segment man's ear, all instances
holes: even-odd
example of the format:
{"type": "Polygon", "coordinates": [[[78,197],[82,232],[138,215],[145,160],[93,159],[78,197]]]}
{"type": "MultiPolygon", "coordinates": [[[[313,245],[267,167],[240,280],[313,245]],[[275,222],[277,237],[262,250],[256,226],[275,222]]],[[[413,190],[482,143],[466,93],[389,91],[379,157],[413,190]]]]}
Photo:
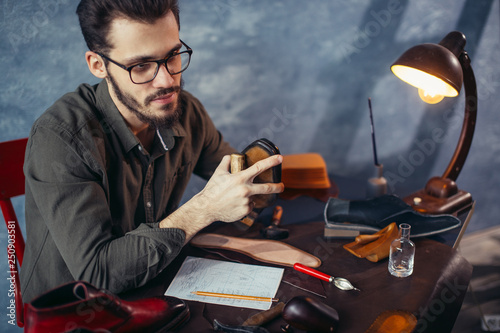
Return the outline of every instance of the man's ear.
{"type": "Polygon", "coordinates": [[[106,67],[103,60],[99,55],[94,52],[88,50],[85,54],[87,64],[91,73],[98,78],[103,79],[107,77],[107,72],[106,67]]]}

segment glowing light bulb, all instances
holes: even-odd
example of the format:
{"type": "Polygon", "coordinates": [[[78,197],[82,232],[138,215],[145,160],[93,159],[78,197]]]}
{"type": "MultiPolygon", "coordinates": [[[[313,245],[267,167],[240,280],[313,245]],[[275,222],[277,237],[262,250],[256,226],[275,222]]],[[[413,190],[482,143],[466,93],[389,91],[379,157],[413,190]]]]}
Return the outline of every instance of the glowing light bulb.
{"type": "Polygon", "coordinates": [[[429,104],[436,104],[438,103],[444,99],[444,95],[441,95],[431,90],[426,90],[419,88],[418,91],[419,96],[422,100],[423,101],[429,104]]]}
{"type": "Polygon", "coordinates": [[[404,81],[417,88],[420,98],[425,102],[431,104],[436,104],[443,100],[445,96],[448,97],[454,97],[458,95],[458,92],[449,84],[437,77],[423,71],[410,67],[399,65],[395,65],[390,68],[394,74],[404,81]]]}

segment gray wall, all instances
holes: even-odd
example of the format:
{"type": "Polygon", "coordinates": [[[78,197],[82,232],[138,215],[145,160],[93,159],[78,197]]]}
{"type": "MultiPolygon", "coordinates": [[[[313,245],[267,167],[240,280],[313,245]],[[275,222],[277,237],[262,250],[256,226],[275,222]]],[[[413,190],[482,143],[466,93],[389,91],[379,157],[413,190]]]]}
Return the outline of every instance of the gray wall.
{"type": "MultiPolygon", "coordinates": [[[[483,229],[498,224],[500,206],[496,201],[499,194],[500,175],[496,173],[500,165],[500,133],[496,115],[500,99],[500,10],[498,1],[472,0],[382,0],[303,1],[297,0],[181,0],[181,38],[194,49],[192,65],[185,74],[186,88],[202,101],[226,139],[241,149],[256,138],[264,136],[275,142],[283,153],[319,152],[325,157],[330,174],[364,180],[369,175],[373,161],[367,98],[372,98],[380,163],[384,164],[392,192],[403,196],[423,187],[429,177],[442,174],[452,155],[460,131],[464,106],[463,95],[431,107],[421,102],[415,90],[398,79],[390,72],[389,66],[407,47],[426,42],[438,43],[449,31],[460,30],[467,36],[467,50],[471,58],[478,86],[479,106],[477,126],[469,157],[458,179],[459,187],[470,192],[477,201],[476,210],[468,231],[483,229]],[[444,144],[432,141],[431,132],[437,128],[443,129],[447,135],[444,144]]],[[[87,70],[83,55],[86,50],[75,16],[76,0],[1,0],[0,9],[0,58],[2,79],[0,83],[0,142],[27,136],[33,121],[61,95],[76,88],[82,82],[97,83],[87,70]]],[[[7,287],[0,283],[1,330],[9,327],[4,316],[7,287]]],[[[194,180],[186,194],[186,199],[201,188],[202,183],[194,180]]],[[[0,249],[6,246],[6,230],[1,228],[0,249]]],[[[7,277],[5,262],[1,260],[0,281],[7,277]]],[[[23,201],[19,199],[15,203],[22,221],[23,201]]]]}

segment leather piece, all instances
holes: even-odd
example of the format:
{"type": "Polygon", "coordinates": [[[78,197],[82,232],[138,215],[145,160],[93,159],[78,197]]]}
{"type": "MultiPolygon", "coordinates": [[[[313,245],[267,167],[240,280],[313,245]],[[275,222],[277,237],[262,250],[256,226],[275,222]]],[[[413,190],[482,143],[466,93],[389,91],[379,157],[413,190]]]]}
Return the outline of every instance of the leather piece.
{"type": "Polygon", "coordinates": [[[310,267],[318,267],[322,264],[320,259],[308,253],[283,242],[273,240],[253,239],[234,237],[217,234],[207,233],[196,235],[190,242],[191,245],[204,248],[216,248],[235,251],[246,255],[256,260],[268,263],[293,267],[294,264],[298,262],[310,267]]]}
{"type": "Polygon", "coordinates": [[[190,312],[185,302],[174,297],[160,296],[142,299],[135,301],[125,301],[107,291],[98,289],[88,283],[81,281],[75,281],[50,290],[36,298],[31,302],[25,305],[26,312],[25,323],[25,332],[32,332],[43,333],[66,332],[76,328],[92,330],[106,330],[119,333],[140,331],[149,332],[166,332],[179,326],[189,319],[190,312]]]}
{"type": "Polygon", "coordinates": [[[282,180],[286,188],[305,189],[327,189],[331,187],[331,184],[328,176],[326,164],[322,156],[318,153],[303,153],[299,154],[289,154],[283,156],[282,171],[282,180]]]}
{"type": "Polygon", "coordinates": [[[391,242],[396,239],[399,235],[397,224],[393,222],[383,229],[372,235],[360,235],[355,238],[355,241],[343,246],[349,252],[360,258],[365,258],[370,261],[376,262],[389,256],[391,242]]]}
{"type": "Polygon", "coordinates": [[[389,310],[381,313],[370,327],[365,333],[392,333],[413,332],[413,331],[417,324],[417,320],[415,316],[411,313],[407,311],[389,310]]]}
{"type": "Polygon", "coordinates": [[[376,232],[384,228],[394,221],[398,226],[401,223],[407,223],[411,225],[411,237],[423,237],[441,233],[459,227],[461,223],[457,217],[450,215],[424,215],[413,210],[411,206],[407,204],[397,196],[391,195],[384,195],[376,198],[364,200],[344,200],[336,198],[330,198],[325,206],[324,215],[325,222],[329,228],[344,230],[357,230],[361,232],[372,233],[376,232]]]}

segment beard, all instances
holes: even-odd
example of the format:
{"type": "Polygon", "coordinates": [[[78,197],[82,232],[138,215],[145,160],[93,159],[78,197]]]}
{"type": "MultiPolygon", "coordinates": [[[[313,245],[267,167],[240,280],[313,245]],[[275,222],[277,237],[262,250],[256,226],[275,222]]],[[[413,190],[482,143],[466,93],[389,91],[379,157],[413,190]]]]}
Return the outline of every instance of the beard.
{"type": "Polygon", "coordinates": [[[168,88],[159,89],[153,94],[146,97],[143,104],[131,95],[122,91],[112,76],[108,73],[108,81],[120,102],[133,114],[141,121],[149,125],[149,127],[155,130],[158,129],[170,128],[178,122],[182,114],[182,110],[179,104],[179,93],[183,90],[184,82],[181,77],[180,85],[168,88]],[[165,111],[165,113],[160,115],[154,115],[151,109],[148,108],[153,100],[157,98],[173,92],[178,94],[176,101],[162,106],[161,110],[165,111]]]}

